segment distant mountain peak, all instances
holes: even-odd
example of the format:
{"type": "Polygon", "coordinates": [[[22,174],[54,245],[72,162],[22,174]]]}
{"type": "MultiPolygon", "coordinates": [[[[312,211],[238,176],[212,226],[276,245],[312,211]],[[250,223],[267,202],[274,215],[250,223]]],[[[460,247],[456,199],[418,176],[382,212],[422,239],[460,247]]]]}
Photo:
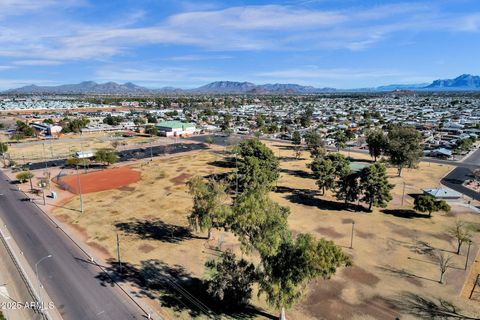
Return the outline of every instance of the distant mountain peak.
{"type": "Polygon", "coordinates": [[[138,94],[142,95],[149,94],[199,94],[309,94],[339,92],[382,92],[400,90],[425,91],[476,91],[480,90],[480,77],[469,74],[463,74],[453,79],[441,79],[433,81],[431,84],[398,84],[382,86],[374,88],[366,88],[345,90],[341,90],[333,88],[316,88],[312,86],[307,86],[289,83],[278,83],[257,85],[251,82],[227,81],[216,81],[194,89],[183,89],[171,87],[165,87],[157,89],[151,89],[140,86],[128,81],[124,84],[119,84],[115,82],[98,83],[93,81],[84,81],[77,84],[70,84],[55,86],[38,86],[34,84],[18,88],[5,91],[4,93],[15,94],[102,94],[133,95],[138,94]]]}
{"type": "Polygon", "coordinates": [[[480,90],[480,77],[475,75],[467,74],[463,74],[453,79],[439,79],[434,81],[429,85],[425,87],[426,89],[445,90],[480,90]]]}

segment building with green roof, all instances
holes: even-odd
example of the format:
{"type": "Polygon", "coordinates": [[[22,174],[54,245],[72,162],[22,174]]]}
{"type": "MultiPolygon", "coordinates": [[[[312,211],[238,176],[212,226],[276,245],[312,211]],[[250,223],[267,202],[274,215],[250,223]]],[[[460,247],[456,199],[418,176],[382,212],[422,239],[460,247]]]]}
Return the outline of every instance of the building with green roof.
{"type": "Polygon", "coordinates": [[[186,136],[193,135],[196,130],[196,125],[193,123],[184,123],[180,121],[164,121],[157,124],[156,125],[157,130],[158,128],[159,134],[167,137],[174,136],[186,136]]]}

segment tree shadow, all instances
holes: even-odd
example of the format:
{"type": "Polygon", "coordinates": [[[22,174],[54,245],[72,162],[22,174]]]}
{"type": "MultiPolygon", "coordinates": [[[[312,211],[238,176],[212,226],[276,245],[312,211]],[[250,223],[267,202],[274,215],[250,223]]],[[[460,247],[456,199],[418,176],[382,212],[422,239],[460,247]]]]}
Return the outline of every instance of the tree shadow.
{"type": "Polygon", "coordinates": [[[228,182],[230,177],[231,177],[232,172],[226,172],[224,173],[213,173],[205,176],[206,179],[211,179],[215,181],[224,181],[228,182]]]}
{"type": "Polygon", "coordinates": [[[399,276],[403,278],[416,278],[424,280],[431,281],[436,283],[440,282],[437,280],[428,278],[416,275],[407,271],[403,269],[396,268],[391,266],[380,266],[376,268],[378,268],[381,270],[396,276],[399,276]]]}
{"type": "Polygon", "coordinates": [[[431,256],[434,254],[435,250],[437,250],[454,254],[457,252],[453,251],[435,247],[431,245],[425,241],[419,241],[421,240],[417,241],[412,245],[407,245],[408,248],[412,250],[412,252],[423,255],[427,255],[431,256]]]}
{"type": "Polygon", "coordinates": [[[373,159],[372,160],[368,159],[356,158],[354,158],[350,156],[351,157],[347,157],[347,160],[350,162],[355,162],[362,163],[373,164],[375,163],[373,159]]]}
{"type": "Polygon", "coordinates": [[[126,233],[137,235],[140,239],[149,239],[158,240],[163,242],[176,243],[197,237],[193,235],[189,229],[185,227],[165,223],[160,220],[136,220],[114,224],[116,228],[126,233]]]}
{"type": "Polygon", "coordinates": [[[217,160],[209,162],[206,164],[213,166],[221,168],[235,168],[235,158],[226,158],[222,160],[217,160]]]}
{"type": "Polygon", "coordinates": [[[409,209],[382,209],[384,210],[379,210],[383,213],[389,215],[394,215],[392,216],[408,219],[418,218],[427,219],[432,218],[429,216],[424,214],[420,214],[413,210],[409,209]]]}
{"type": "Polygon", "coordinates": [[[477,317],[471,316],[463,314],[461,310],[450,302],[447,301],[440,298],[429,298],[413,293],[404,293],[395,298],[388,300],[397,307],[400,311],[422,319],[480,319],[477,317]]]}
{"type": "Polygon", "coordinates": [[[307,179],[314,179],[314,175],[311,173],[307,171],[303,170],[284,169],[283,169],[280,169],[280,173],[285,173],[294,176],[307,179]]]}
{"type": "Polygon", "coordinates": [[[296,145],[283,145],[275,144],[271,146],[278,148],[282,150],[295,150],[296,145]]]}
{"type": "Polygon", "coordinates": [[[294,156],[280,156],[282,157],[278,157],[278,160],[282,162],[288,162],[293,161],[302,160],[304,159],[300,157],[298,158],[294,156]]]}
{"type": "Polygon", "coordinates": [[[102,272],[96,276],[102,286],[114,286],[114,282],[121,283],[128,283],[138,290],[131,293],[140,298],[158,299],[162,306],[170,309],[176,312],[187,312],[191,318],[207,315],[208,318],[217,318],[221,315],[229,316],[235,319],[252,319],[260,315],[267,317],[271,319],[277,318],[250,305],[241,310],[229,310],[229,306],[213,299],[208,292],[206,283],[198,278],[194,277],[181,266],[170,266],[158,260],[154,259],[143,261],[137,266],[127,263],[122,263],[121,274],[117,261],[110,259],[102,272]]]}
{"type": "Polygon", "coordinates": [[[313,190],[307,189],[296,189],[284,186],[281,186],[276,188],[275,192],[282,193],[291,193],[285,197],[286,199],[293,203],[316,207],[322,210],[348,211],[363,212],[369,212],[366,208],[360,205],[349,203],[340,202],[315,198],[318,192],[313,190]]]}

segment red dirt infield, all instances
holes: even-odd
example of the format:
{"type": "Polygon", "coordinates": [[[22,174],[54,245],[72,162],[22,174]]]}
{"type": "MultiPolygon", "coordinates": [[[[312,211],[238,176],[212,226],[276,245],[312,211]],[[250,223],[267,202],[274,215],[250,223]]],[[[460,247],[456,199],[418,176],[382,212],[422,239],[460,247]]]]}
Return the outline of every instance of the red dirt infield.
{"type": "MultiPolygon", "coordinates": [[[[141,177],[141,173],[126,167],[120,167],[118,168],[108,169],[79,175],[80,181],[80,188],[82,193],[89,193],[119,188],[139,181],[141,177]]],[[[75,194],[79,194],[78,186],[79,187],[77,175],[62,176],[56,181],[61,187],[75,194]]]]}

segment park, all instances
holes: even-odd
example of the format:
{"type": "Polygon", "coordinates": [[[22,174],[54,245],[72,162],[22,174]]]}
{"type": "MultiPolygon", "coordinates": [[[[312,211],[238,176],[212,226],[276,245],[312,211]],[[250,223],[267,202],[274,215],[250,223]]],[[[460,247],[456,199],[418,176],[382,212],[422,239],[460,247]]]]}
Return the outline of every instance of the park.
{"type": "MultiPolygon", "coordinates": [[[[396,167],[387,166],[386,172],[391,188],[391,199],[385,208],[373,206],[370,213],[367,205],[361,202],[344,204],[329,189],[322,194],[310,166],[312,159],[307,151],[297,152],[293,144],[276,141],[263,141],[279,162],[279,175],[267,197],[282,207],[289,207],[288,228],[294,237],[307,233],[318,239],[332,240],[351,260],[353,265],[339,268],[330,279],[317,278],[306,283],[301,296],[286,312],[288,319],[317,319],[320,314],[326,319],[383,319],[388,318],[417,319],[429,311],[417,307],[430,302],[442,309],[442,300],[450,303],[467,315],[478,315],[478,305],[468,298],[472,292],[471,268],[478,250],[478,233],[480,218],[474,207],[463,201],[450,202],[451,210],[447,213],[439,211],[431,215],[413,210],[415,195],[422,194],[422,189],[439,186],[440,180],[454,167],[444,164],[421,162],[414,168],[405,168],[399,178],[396,167]],[[474,234],[471,248],[464,244],[458,255],[456,239],[448,232],[458,221],[467,224],[474,234]],[[439,267],[438,254],[449,261],[444,275],[439,267]],[[465,271],[467,249],[471,256],[465,271]]],[[[218,180],[235,178],[236,169],[234,148],[211,144],[210,149],[157,157],[150,161],[140,160],[80,175],[83,193],[83,212],[79,212],[81,198],[73,192],[61,190],[61,184],[52,183],[61,195],[55,205],[45,207],[71,233],[87,245],[110,272],[119,273],[117,235],[121,257],[121,276],[114,278],[129,287],[136,296],[150,304],[164,317],[189,319],[193,317],[206,318],[216,313],[226,317],[277,318],[279,310],[266,303],[265,295],[257,296],[258,284],[252,286],[253,293],[247,307],[240,311],[226,309],[208,294],[205,281],[210,275],[205,263],[219,258],[227,251],[258,265],[262,257],[256,250],[244,251],[244,243],[230,231],[220,228],[212,228],[210,238],[207,230],[194,229],[189,218],[193,204],[187,183],[195,177],[218,180]],[[112,181],[112,186],[99,189],[88,189],[99,181],[112,181]],[[116,175],[122,176],[127,180],[115,186],[116,175]],[[128,172],[132,180],[124,175],[128,172]]],[[[351,164],[371,164],[373,160],[368,154],[341,152],[351,164]]],[[[112,279],[101,272],[97,278],[107,286],[112,279]]],[[[75,187],[77,178],[64,177],[75,187]]],[[[478,288],[471,298],[480,299],[478,288]]],[[[228,192],[234,196],[238,190],[231,188],[228,192]]],[[[225,200],[225,205],[230,205],[232,200],[225,200]]]]}

